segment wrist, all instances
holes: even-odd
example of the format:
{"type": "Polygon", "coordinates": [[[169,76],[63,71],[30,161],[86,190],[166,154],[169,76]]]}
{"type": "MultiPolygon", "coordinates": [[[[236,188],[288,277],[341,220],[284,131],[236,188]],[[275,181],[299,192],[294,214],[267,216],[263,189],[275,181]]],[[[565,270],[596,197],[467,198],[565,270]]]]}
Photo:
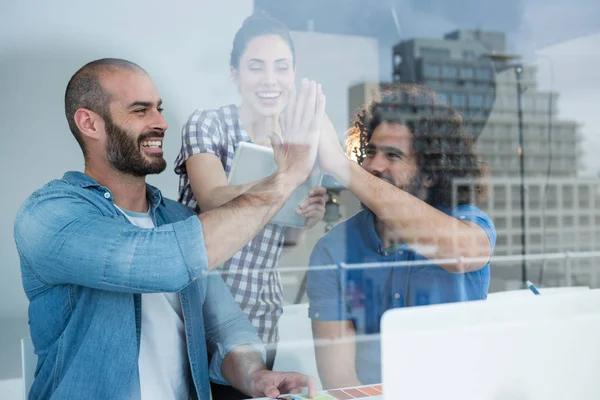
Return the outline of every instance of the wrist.
{"type": "Polygon", "coordinates": [[[297,172],[292,169],[279,169],[275,172],[274,177],[278,190],[282,193],[286,194],[290,194],[299,186],[306,181],[307,177],[303,176],[297,172]]]}
{"type": "Polygon", "coordinates": [[[346,187],[349,182],[349,178],[351,174],[351,169],[358,164],[346,157],[342,152],[341,154],[334,157],[330,157],[320,165],[322,172],[333,177],[337,181],[341,184],[346,187]]]}
{"type": "Polygon", "coordinates": [[[266,371],[267,371],[266,366],[262,363],[258,363],[249,368],[246,374],[245,384],[245,388],[247,392],[252,394],[252,396],[260,396],[264,393],[258,393],[255,389],[255,382],[260,381],[260,375],[266,371]]]}

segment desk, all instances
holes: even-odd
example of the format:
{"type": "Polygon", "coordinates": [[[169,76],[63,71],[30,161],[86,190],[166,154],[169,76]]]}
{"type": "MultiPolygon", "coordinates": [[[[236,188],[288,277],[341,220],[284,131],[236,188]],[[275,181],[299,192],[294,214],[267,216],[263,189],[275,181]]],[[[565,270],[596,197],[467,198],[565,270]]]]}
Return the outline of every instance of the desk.
{"type": "MultiPolygon", "coordinates": [[[[333,389],[317,392],[314,400],[341,400],[360,399],[379,400],[383,399],[382,394],[382,385],[366,385],[357,387],[338,389],[333,389]]],[[[305,400],[309,398],[304,395],[283,395],[277,398],[279,399],[294,400],[305,400]]],[[[260,400],[267,400],[268,398],[257,399],[260,400]]]]}

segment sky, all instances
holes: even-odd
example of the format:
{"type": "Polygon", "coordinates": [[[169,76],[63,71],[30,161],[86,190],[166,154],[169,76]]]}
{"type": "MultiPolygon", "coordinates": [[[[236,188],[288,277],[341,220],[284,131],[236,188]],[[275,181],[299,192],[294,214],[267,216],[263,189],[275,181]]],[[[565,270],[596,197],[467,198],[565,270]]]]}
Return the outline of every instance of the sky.
{"type": "Polygon", "coordinates": [[[580,125],[580,132],[584,139],[582,146],[584,151],[582,176],[598,176],[600,171],[600,137],[598,130],[600,114],[593,109],[600,101],[600,47],[600,1],[592,0],[344,0],[255,0],[255,7],[266,11],[285,22],[292,30],[306,30],[308,20],[313,20],[314,31],[377,37],[380,44],[380,74],[382,81],[391,79],[391,62],[392,46],[400,41],[416,37],[442,38],[444,33],[457,29],[478,29],[504,32],[507,36],[507,52],[521,54],[525,62],[539,64],[538,84],[541,88],[559,91],[559,114],[561,118],[576,120],[580,125]],[[395,24],[392,9],[398,18],[395,24]]]}

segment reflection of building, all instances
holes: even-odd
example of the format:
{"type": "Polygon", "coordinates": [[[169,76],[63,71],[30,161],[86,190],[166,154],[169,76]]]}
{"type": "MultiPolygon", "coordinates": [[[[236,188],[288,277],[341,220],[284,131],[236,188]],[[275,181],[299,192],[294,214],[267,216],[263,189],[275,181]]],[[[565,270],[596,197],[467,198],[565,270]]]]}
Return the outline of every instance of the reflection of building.
{"type": "MultiPolygon", "coordinates": [[[[545,243],[548,251],[589,251],[600,247],[600,199],[595,194],[597,180],[553,179],[548,184],[544,210],[542,203],[546,181],[542,178],[532,178],[526,180],[527,201],[526,206],[528,240],[527,241],[527,253],[539,253],[543,251],[543,233],[545,229],[545,243]]],[[[506,231],[506,235],[499,235],[497,244],[499,252],[507,254],[520,254],[520,236],[521,224],[519,202],[520,193],[519,180],[514,178],[496,178],[490,181],[490,196],[487,208],[490,214],[494,214],[494,222],[498,230],[506,231]]]]}
{"type": "MultiPolygon", "coordinates": [[[[599,187],[597,179],[552,178],[548,181],[543,177],[526,178],[526,226],[527,238],[526,242],[527,254],[570,252],[582,252],[600,249],[600,197],[596,191],[599,187]]],[[[495,255],[501,256],[521,254],[520,178],[494,178],[489,180],[489,200],[482,208],[492,217],[498,233],[495,255]]],[[[572,259],[575,282],[592,285],[594,277],[590,272],[597,260],[592,258],[572,259]]],[[[553,275],[556,283],[562,283],[565,259],[556,259],[545,262],[549,270],[553,275]]],[[[458,186],[466,182],[454,181],[455,193],[458,186]]],[[[540,267],[541,263],[529,263],[530,268],[540,267]]]]}
{"type": "MultiPolygon", "coordinates": [[[[492,51],[505,52],[505,35],[497,33],[459,30],[445,35],[444,39],[413,39],[401,42],[393,48],[394,82],[421,82],[442,96],[466,118],[472,131],[478,136],[477,144],[480,155],[490,168],[490,200],[484,208],[495,222],[498,234],[495,255],[519,255],[521,251],[521,222],[518,149],[517,95],[515,74],[512,68],[494,75],[494,68],[486,54],[492,51]]],[[[582,251],[600,249],[600,203],[596,198],[597,181],[576,179],[581,139],[578,135],[576,122],[557,119],[557,94],[537,90],[536,67],[526,66],[523,73],[524,99],[523,105],[526,188],[526,254],[565,251],[582,251]]],[[[380,85],[376,83],[365,83],[349,88],[349,109],[353,110],[379,95],[380,85]]],[[[578,264],[590,264],[590,259],[578,264]]],[[[548,262],[561,264],[565,261],[548,262]]]]}
{"type": "MultiPolygon", "coordinates": [[[[518,172],[518,161],[517,96],[515,75],[513,69],[500,72],[495,79],[491,63],[486,54],[492,51],[505,52],[505,35],[500,33],[460,30],[445,35],[444,39],[414,39],[402,42],[394,47],[394,81],[420,82],[446,97],[449,103],[463,114],[479,134],[479,150],[484,161],[488,163],[495,177],[504,176],[515,176],[518,172]],[[496,95],[494,103],[494,80],[496,85],[496,95]],[[483,125],[488,114],[487,124],[483,125]]],[[[557,94],[538,91],[536,79],[537,68],[528,65],[523,72],[523,84],[525,89],[523,109],[525,127],[524,131],[525,171],[527,175],[546,175],[549,155],[548,118],[556,115],[557,94]]],[[[552,176],[575,176],[578,168],[577,135],[575,122],[552,119],[552,176]]]]}

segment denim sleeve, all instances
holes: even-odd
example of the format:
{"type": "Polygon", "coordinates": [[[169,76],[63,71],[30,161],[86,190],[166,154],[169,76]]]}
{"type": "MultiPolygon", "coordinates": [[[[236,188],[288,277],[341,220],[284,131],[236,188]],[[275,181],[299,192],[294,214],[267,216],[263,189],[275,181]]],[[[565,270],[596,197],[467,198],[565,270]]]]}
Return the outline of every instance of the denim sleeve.
{"type": "Polygon", "coordinates": [[[139,228],[118,218],[103,215],[93,204],[76,194],[60,191],[53,191],[33,195],[24,204],[16,217],[14,229],[15,240],[24,268],[28,268],[35,277],[46,285],[74,284],[103,290],[133,293],[168,292],[178,292],[194,280],[207,274],[208,263],[200,219],[194,216],[176,223],[164,225],[154,229],[139,228]]]}
{"type": "Polygon", "coordinates": [[[309,318],[316,320],[330,321],[347,319],[342,317],[342,310],[346,308],[342,298],[339,277],[340,272],[335,263],[332,256],[321,243],[317,243],[310,257],[310,265],[307,280],[307,293],[309,300],[309,318]]]}
{"type": "Polygon", "coordinates": [[[263,363],[266,359],[266,351],[254,327],[249,321],[247,316],[238,306],[219,274],[213,272],[208,275],[206,289],[206,296],[203,308],[203,313],[208,349],[212,356],[211,363],[209,367],[209,377],[211,381],[224,385],[229,385],[221,373],[222,362],[226,355],[234,348],[241,345],[251,345],[262,355],[263,363]]]}
{"type": "Polygon", "coordinates": [[[492,253],[493,253],[495,247],[497,234],[495,227],[492,220],[487,214],[477,207],[473,205],[465,205],[457,207],[452,214],[456,218],[476,224],[483,229],[489,239],[492,253]]]}

